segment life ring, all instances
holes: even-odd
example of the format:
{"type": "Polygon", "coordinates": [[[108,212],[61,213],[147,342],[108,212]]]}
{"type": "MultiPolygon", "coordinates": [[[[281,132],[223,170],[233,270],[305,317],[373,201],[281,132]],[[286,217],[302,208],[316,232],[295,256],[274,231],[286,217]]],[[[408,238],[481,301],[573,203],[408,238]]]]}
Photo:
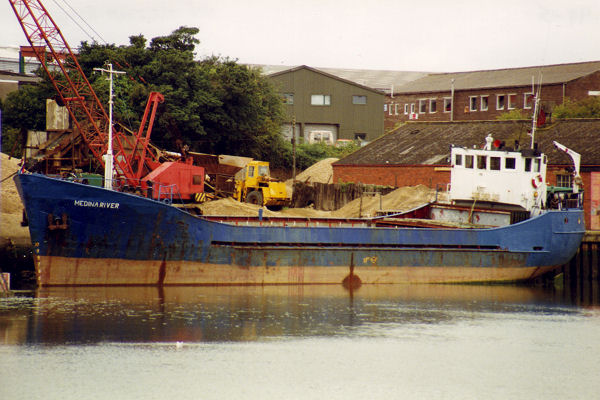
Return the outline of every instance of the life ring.
{"type": "Polygon", "coordinates": [[[535,178],[533,178],[531,182],[533,187],[537,189],[543,182],[543,180],[542,176],[538,174],[535,178]]]}

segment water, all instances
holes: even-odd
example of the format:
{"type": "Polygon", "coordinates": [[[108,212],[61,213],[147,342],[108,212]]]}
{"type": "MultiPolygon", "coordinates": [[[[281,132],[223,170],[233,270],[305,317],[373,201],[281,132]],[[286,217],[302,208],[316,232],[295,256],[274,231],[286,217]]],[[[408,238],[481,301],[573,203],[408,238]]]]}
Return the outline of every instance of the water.
{"type": "Polygon", "coordinates": [[[554,290],[509,286],[395,285],[391,286],[364,286],[351,293],[339,286],[216,287],[137,288],[61,288],[40,290],[36,296],[0,299],[0,399],[394,399],[596,399],[600,390],[600,308],[597,301],[578,302],[554,290]]]}

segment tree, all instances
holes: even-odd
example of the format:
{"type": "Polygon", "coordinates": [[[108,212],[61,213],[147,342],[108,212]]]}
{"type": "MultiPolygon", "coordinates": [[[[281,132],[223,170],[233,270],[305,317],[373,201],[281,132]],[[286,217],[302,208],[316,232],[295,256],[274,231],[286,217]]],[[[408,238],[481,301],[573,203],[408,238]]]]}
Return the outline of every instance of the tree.
{"type": "Polygon", "coordinates": [[[43,84],[38,85],[27,85],[16,91],[10,92],[7,96],[2,109],[2,122],[4,135],[2,139],[2,146],[5,152],[9,152],[14,156],[20,156],[26,144],[28,130],[44,130],[46,121],[45,117],[46,105],[45,99],[51,96],[47,87],[43,84]]]}
{"type": "Polygon", "coordinates": [[[568,99],[560,105],[555,106],[552,112],[554,118],[564,119],[569,118],[600,118],[600,97],[595,96],[591,96],[587,98],[579,101],[573,101],[568,99]]]}
{"type": "Polygon", "coordinates": [[[532,115],[528,115],[524,110],[519,109],[515,109],[508,112],[505,112],[496,117],[497,120],[519,120],[530,119],[532,115]]]}

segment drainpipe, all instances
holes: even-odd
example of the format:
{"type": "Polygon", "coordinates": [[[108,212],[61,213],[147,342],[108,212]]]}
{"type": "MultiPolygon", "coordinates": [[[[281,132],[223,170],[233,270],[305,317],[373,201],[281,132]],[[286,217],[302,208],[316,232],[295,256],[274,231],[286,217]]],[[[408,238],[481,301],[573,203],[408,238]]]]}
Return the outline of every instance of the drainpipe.
{"type": "Polygon", "coordinates": [[[455,80],[453,77],[451,80],[451,106],[450,119],[451,123],[453,121],[454,107],[454,89],[455,91],[454,84],[455,80]]]}
{"type": "Polygon", "coordinates": [[[562,86],[562,103],[564,106],[565,101],[566,91],[566,83],[563,83],[562,86]]]}

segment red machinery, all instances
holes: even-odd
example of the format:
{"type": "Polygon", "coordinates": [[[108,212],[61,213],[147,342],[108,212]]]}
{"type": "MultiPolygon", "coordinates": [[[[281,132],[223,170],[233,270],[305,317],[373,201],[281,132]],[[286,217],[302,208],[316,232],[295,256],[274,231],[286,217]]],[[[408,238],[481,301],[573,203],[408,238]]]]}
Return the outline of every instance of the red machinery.
{"type": "MultiPolygon", "coordinates": [[[[109,117],[81,68],[74,53],[41,1],[17,0],[9,0],[20,24],[31,46],[30,50],[41,63],[57,92],[60,100],[66,107],[76,128],[96,160],[104,167],[103,155],[107,152],[109,117]]],[[[152,198],[164,198],[176,193],[186,200],[192,199],[194,194],[204,192],[204,168],[187,162],[161,162],[160,151],[150,145],[150,137],[158,104],[164,101],[163,95],[153,91],[150,96],[137,134],[129,134],[113,129],[114,162],[117,176],[125,181],[129,187],[140,187],[146,190],[148,181],[152,182],[152,198]],[[159,190],[168,185],[169,189],[159,190]]]]}

